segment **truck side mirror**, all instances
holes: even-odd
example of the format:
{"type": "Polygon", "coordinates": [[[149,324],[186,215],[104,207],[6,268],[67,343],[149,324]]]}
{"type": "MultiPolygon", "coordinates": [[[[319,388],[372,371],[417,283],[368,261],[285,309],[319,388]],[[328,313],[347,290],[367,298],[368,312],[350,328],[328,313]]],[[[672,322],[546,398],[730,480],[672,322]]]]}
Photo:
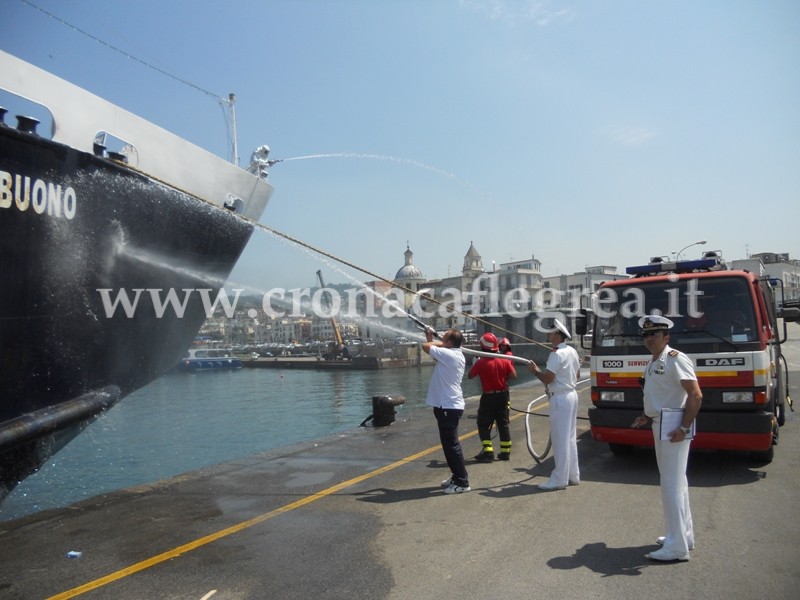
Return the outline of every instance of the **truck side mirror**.
{"type": "Polygon", "coordinates": [[[575,317],[575,333],[581,336],[586,335],[587,331],[588,321],[588,313],[587,309],[581,308],[578,313],[575,317]]]}
{"type": "Polygon", "coordinates": [[[778,310],[777,316],[783,319],[788,322],[795,322],[800,321],[800,308],[794,307],[789,307],[785,306],[778,310]]]}

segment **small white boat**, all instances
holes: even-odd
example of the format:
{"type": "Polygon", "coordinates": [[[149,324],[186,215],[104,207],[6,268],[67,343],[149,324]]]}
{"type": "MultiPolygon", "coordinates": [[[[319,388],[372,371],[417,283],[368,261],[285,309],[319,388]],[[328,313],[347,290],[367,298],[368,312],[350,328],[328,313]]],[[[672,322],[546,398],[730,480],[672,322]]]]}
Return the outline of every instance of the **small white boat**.
{"type": "Polygon", "coordinates": [[[187,355],[180,361],[176,367],[178,371],[188,372],[218,370],[236,370],[244,368],[241,361],[238,357],[233,355],[231,349],[217,348],[193,348],[188,350],[187,355]]]}

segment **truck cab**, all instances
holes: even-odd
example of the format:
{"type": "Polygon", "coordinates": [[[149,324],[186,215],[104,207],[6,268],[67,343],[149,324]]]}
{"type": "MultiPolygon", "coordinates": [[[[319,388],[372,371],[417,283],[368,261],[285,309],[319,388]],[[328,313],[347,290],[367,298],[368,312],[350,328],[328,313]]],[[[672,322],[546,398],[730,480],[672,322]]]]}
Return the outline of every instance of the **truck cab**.
{"type": "MultiPolygon", "coordinates": [[[[672,262],[651,259],[650,264],[627,268],[630,279],[607,282],[600,286],[594,298],[590,364],[592,385],[589,417],[593,439],[608,443],[614,453],[624,452],[635,446],[653,446],[652,433],[646,429],[631,429],[631,425],[643,409],[643,390],[639,381],[650,358],[642,340],[638,325],[639,317],[650,314],[662,314],[675,324],[669,333],[669,346],[685,353],[692,359],[703,395],[703,404],[696,420],[697,432],[691,448],[750,451],[767,463],[772,459],[780,425],[784,424],[788,376],[780,345],[786,338],[786,320],[798,320],[800,309],[785,309],[779,314],[775,298],[775,282],[760,278],[748,271],[728,270],[721,258],[715,255],[699,260],[672,262]],[[784,318],[782,333],[777,322],[780,315],[784,318]]],[[[578,333],[587,326],[578,323],[578,333]]]]}

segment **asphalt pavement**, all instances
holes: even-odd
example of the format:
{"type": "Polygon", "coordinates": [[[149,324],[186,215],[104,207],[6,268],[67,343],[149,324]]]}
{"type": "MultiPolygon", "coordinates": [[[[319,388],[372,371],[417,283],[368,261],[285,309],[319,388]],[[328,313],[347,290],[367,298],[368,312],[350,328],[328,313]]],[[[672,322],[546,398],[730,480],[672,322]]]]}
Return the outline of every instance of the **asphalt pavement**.
{"type": "MultiPolygon", "coordinates": [[[[629,456],[616,456],[589,436],[587,419],[588,391],[584,386],[579,413],[579,448],[582,484],[548,493],[536,489],[552,470],[552,457],[537,465],[527,450],[524,414],[512,412],[513,453],[510,462],[468,463],[472,492],[445,496],[439,483],[449,475],[438,440],[434,417],[428,410],[400,408],[397,421],[388,427],[355,427],[348,432],[227,463],[154,484],[99,496],[70,507],[0,524],[0,598],[175,599],[291,599],[588,598],[798,598],[800,574],[794,564],[800,540],[800,521],[794,513],[799,490],[800,424],[790,412],[772,463],[758,464],[745,454],[692,453],[688,475],[697,546],[689,563],[655,564],[644,557],[663,533],[657,469],[652,451],[642,449],[629,456]]],[[[466,457],[480,451],[475,422],[478,398],[471,398],[460,429],[466,457]]],[[[521,410],[543,390],[536,384],[512,390],[512,406],[521,410]]],[[[548,422],[544,416],[530,416],[536,448],[548,422]]],[[[794,341],[790,347],[790,368],[800,374],[800,354],[794,341]]]]}

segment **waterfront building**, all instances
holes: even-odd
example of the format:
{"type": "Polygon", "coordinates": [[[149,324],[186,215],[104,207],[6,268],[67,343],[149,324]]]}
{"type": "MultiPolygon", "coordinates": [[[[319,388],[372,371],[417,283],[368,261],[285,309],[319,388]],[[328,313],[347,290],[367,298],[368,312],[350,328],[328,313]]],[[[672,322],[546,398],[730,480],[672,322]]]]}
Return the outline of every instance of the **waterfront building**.
{"type": "Polygon", "coordinates": [[[768,277],[783,280],[783,295],[785,300],[800,300],[800,260],[790,258],[789,253],[762,252],[762,253],[751,254],[748,258],[731,261],[731,269],[743,269],[757,274],[761,277],[768,277]]]}
{"type": "Polygon", "coordinates": [[[559,275],[543,278],[542,282],[543,288],[552,293],[542,293],[543,302],[541,308],[549,309],[558,307],[565,308],[577,308],[590,306],[590,299],[603,282],[629,278],[626,274],[617,273],[617,266],[600,265],[598,266],[587,267],[585,271],[574,273],[570,275],[559,275]]]}
{"type": "Polygon", "coordinates": [[[536,309],[536,300],[544,286],[541,271],[541,262],[533,255],[528,259],[501,263],[497,272],[497,279],[495,283],[490,279],[482,284],[482,289],[491,289],[495,287],[498,291],[498,297],[482,296],[482,312],[486,313],[497,312],[503,313],[523,310],[527,311],[536,309]]]}
{"type": "Polygon", "coordinates": [[[463,331],[469,340],[474,334],[474,321],[466,316],[480,311],[474,304],[473,295],[476,280],[483,277],[485,273],[481,256],[475,247],[472,241],[464,257],[462,269],[460,275],[424,281],[423,293],[420,303],[423,314],[432,316],[428,318],[428,322],[437,330],[445,330],[449,328],[456,327],[463,331]],[[439,302],[425,301],[425,297],[432,298],[439,302]],[[453,308],[448,311],[446,307],[453,308]]]}
{"type": "Polygon", "coordinates": [[[256,344],[268,344],[273,342],[272,324],[272,320],[263,313],[259,318],[253,320],[253,337],[252,342],[256,344]]]}
{"type": "MultiPolygon", "coordinates": [[[[311,321],[310,340],[331,340],[335,339],[333,321],[329,318],[314,316],[311,321]]],[[[361,333],[358,326],[354,323],[337,317],[336,324],[343,339],[348,339],[361,337],[361,333]]]]}
{"type": "Polygon", "coordinates": [[[307,340],[311,338],[311,320],[302,316],[301,318],[284,318],[273,320],[272,327],[273,343],[287,344],[296,343],[302,340],[307,340]]]}

